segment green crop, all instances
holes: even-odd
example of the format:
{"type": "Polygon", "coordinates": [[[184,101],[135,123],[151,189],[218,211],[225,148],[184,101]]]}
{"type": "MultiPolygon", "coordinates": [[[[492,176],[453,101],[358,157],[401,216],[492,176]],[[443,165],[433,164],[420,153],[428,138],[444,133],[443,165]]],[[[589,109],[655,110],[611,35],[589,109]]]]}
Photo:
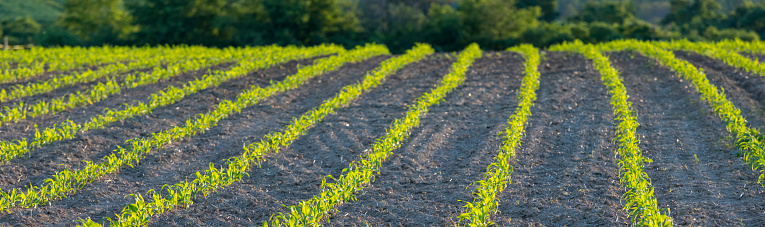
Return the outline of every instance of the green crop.
{"type": "Polygon", "coordinates": [[[748,42],[737,39],[735,40],[724,40],[715,44],[720,48],[722,48],[738,52],[744,52],[752,54],[765,54],[765,42],[761,41],[754,41],[748,42]]]}

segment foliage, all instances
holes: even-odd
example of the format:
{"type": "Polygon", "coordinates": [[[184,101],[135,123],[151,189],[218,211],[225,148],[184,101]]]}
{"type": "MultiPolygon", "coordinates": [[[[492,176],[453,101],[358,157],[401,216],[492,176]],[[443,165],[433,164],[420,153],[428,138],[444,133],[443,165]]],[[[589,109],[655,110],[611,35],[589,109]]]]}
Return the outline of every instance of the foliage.
{"type": "Polygon", "coordinates": [[[220,19],[226,14],[226,0],[146,0],[136,0],[126,2],[126,7],[135,20],[135,24],[140,28],[136,34],[135,43],[144,44],[191,44],[212,45],[225,39],[230,38],[231,34],[221,28],[220,19]]]}
{"type": "Polygon", "coordinates": [[[106,43],[110,40],[124,40],[128,38],[127,36],[139,29],[132,25],[132,16],[123,9],[122,0],[67,0],[64,4],[64,11],[58,22],[60,25],[86,41],[92,41],[98,43],[106,43]]]}
{"type": "Polygon", "coordinates": [[[745,30],[757,33],[761,37],[765,37],[765,4],[755,5],[756,4],[747,3],[736,8],[732,13],[726,22],[729,27],[740,29],[745,29],[745,30]]]}
{"type": "Polygon", "coordinates": [[[7,36],[9,37],[9,44],[25,44],[32,43],[32,39],[35,35],[39,33],[41,29],[41,25],[36,21],[29,17],[20,17],[13,19],[3,19],[0,23],[0,35],[7,36]]]}
{"type": "Polygon", "coordinates": [[[531,7],[539,7],[541,11],[540,19],[550,22],[558,18],[559,14],[557,11],[558,7],[558,0],[517,0],[515,6],[520,9],[531,7]]]}
{"type": "Polygon", "coordinates": [[[579,11],[579,13],[569,19],[569,21],[576,22],[585,22],[589,23],[596,22],[602,22],[611,24],[615,23],[617,24],[635,19],[635,12],[636,10],[633,4],[629,1],[616,1],[609,0],[605,1],[599,2],[588,1],[583,10],[579,11]]]}

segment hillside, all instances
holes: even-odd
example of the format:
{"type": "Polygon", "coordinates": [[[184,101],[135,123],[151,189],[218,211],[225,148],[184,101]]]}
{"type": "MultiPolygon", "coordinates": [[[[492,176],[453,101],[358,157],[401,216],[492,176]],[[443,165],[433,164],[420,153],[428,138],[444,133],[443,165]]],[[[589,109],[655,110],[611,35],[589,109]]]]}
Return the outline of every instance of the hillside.
{"type": "Polygon", "coordinates": [[[63,10],[63,4],[66,0],[4,0],[0,2],[0,19],[14,18],[19,17],[29,16],[42,24],[54,23],[58,16],[63,10]]]}

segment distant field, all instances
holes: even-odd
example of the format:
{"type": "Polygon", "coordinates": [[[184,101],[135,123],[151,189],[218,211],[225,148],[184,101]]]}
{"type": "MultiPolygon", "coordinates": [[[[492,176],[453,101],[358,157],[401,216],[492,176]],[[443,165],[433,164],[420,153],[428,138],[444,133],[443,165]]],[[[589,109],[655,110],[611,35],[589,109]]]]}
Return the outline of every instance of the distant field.
{"type": "Polygon", "coordinates": [[[765,139],[759,130],[765,123],[765,42],[732,42],[708,43],[617,41],[596,45],[569,42],[541,50],[525,44],[502,51],[483,51],[475,44],[455,53],[437,53],[428,45],[419,45],[400,55],[391,55],[385,46],[372,44],[348,50],[340,46],[288,47],[272,46],[222,49],[193,46],[153,47],[37,48],[0,52],[0,210],[8,212],[0,217],[0,226],[126,225],[175,226],[252,226],[256,225],[401,226],[487,225],[506,226],[576,226],[765,225],[765,139]]]}
{"type": "Polygon", "coordinates": [[[28,16],[43,24],[47,24],[55,22],[62,11],[63,13],[63,4],[66,0],[4,0],[0,2],[0,19],[15,19],[13,18],[28,16]]]}

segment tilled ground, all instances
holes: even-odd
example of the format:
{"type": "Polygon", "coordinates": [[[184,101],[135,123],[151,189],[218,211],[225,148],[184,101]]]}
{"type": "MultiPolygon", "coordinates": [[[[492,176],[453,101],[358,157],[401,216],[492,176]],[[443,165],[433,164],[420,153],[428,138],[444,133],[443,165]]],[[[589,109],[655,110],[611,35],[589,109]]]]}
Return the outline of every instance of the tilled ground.
{"type": "MultiPolygon", "coordinates": [[[[615,128],[610,97],[591,61],[577,54],[543,52],[540,86],[522,144],[513,161],[513,181],[499,197],[499,213],[492,218],[500,226],[629,226],[629,217],[624,210],[615,157],[615,128]]],[[[511,52],[487,52],[468,70],[465,83],[449,93],[443,102],[431,108],[406,143],[385,162],[379,176],[354,201],[340,206],[330,216],[328,226],[441,226],[457,224],[456,216],[465,211],[465,202],[474,200],[471,193],[496,154],[501,141],[498,135],[517,106],[516,93],[523,75],[523,57],[511,52]]],[[[733,225],[764,226],[765,189],[756,183],[758,174],[738,157],[723,123],[700,98],[691,85],[654,61],[632,52],[608,53],[614,67],[620,71],[639,121],[640,149],[654,161],[645,168],[652,180],[660,208],[669,208],[676,225],[729,226],[733,225]]],[[[247,226],[263,224],[272,214],[287,211],[282,205],[294,205],[318,193],[322,178],[328,175],[336,176],[382,135],[396,118],[402,117],[414,99],[433,88],[449,70],[455,59],[454,55],[436,54],[406,67],[388,78],[386,82],[329,116],[279,153],[268,155],[261,168],[253,169],[243,181],[196,200],[189,209],[177,209],[153,218],[152,226],[247,226]]],[[[128,195],[191,179],[194,173],[242,152],[242,145],[260,140],[267,133],[281,130],[289,122],[339,92],[342,87],[357,82],[388,57],[376,57],[360,63],[348,64],[340,69],[315,78],[299,88],[266,99],[200,134],[154,151],[137,166],[99,179],[71,196],[34,209],[12,209],[10,214],[0,214],[0,226],[71,226],[74,220],[90,217],[97,221],[112,216],[133,200],[128,195]]],[[[253,85],[266,86],[296,72],[296,65],[309,65],[313,59],[285,63],[270,69],[260,70],[191,96],[173,105],[158,109],[148,115],[115,123],[104,129],[83,133],[75,138],[37,149],[24,158],[0,165],[0,186],[3,190],[39,184],[52,174],[65,168],[79,168],[83,161],[97,161],[130,138],[143,137],[185,122],[190,117],[210,110],[222,100],[235,98],[239,92],[253,85]]],[[[711,82],[725,89],[728,98],[740,108],[752,127],[762,127],[765,122],[763,77],[727,66],[723,62],[679,51],[678,56],[705,70],[711,82]]],[[[170,85],[178,85],[205,74],[205,69],[188,73],[164,82],[129,90],[94,105],[0,127],[0,139],[8,140],[29,136],[34,124],[46,127],[66,119],[83,122],[105,108],[147,99],[147,95],[170,85]]],[[[82,85],[59,90],[56,94],[81,90],[91,85],[82,85]]],[[[232,65],[224,64],[212,68],[224,70],[232,65]]]]}

